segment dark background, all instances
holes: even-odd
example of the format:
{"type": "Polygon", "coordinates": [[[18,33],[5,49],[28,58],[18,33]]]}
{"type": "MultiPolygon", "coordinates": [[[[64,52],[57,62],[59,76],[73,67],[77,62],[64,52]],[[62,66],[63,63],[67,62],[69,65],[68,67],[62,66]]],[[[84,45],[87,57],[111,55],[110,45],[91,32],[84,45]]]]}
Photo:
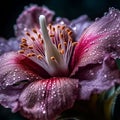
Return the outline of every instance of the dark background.
{"type": "MultiPolygon", "coordinates": [[[[7,39],[14,36],[14,33],[13,26],[16,22],[16,20],[18,16],[23,10],[26,5],[32,4],[45,5],[56,12],[56,16],[66,17],[71,20],[72,19],[74,19],[80,16],[80,15],[87,14],[91,20],[93,20],[97,17],[102,17],[107,10],[108,12],[108,8],[110,7],[114,7],[120,9],[120,0],[2,0],[0,2],[0,37],[4,37],[7,39]]],[[[6,109],[2,107],[0,107],[0,120],[25,120],[24,118],[19,115],[19,113],[12,114],[9,109],[6,109]]]]}

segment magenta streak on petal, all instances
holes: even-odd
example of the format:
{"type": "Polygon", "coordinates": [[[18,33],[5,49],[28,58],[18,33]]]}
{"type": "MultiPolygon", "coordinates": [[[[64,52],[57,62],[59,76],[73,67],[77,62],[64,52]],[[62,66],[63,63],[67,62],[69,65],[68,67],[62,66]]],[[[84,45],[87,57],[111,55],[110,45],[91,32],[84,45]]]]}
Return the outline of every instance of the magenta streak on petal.
{"type": "Polygon", "coordinates": [[[72,69],[74,68],[72,75],[78,70],[78,66],[79,67],[85,66],[92,63],[93,64],[97,63],[101,63],[106,55],[107,54],[112,55],[113,59],[120,58],[120,47],[119,49],[120,41],[120,21],[119,23],[120,17],[120,11],[116,9],[112,8],[111,7],[107,15],[104,16],[100,19],[96,21],[92,24],[85,30],[83,34],[80,38],[78,42],[79,42],[74,51],[72,59],[72,64],[71,62],[72,69]],[[88,47],[85,47],[86,46],[88,47]]]}
{"type": "MultiPolygon", "coordinates": [[[[73,73],[79,68],[77,67],[84,66],[84,64],[80,64],[81,59],[84,55],[89,49],[90,47],[96,45],[94,44],[98,44],[99,40],[98,42],[98,39],[103,37],[107,34],[102,34],[104,35],[95,35],[97,36],[93,35],[90,35],[87,37],[88,39],[85,38],[85,36],[81,36],[81,38],[75,48],[72,58],[71,64],[71,68],[72,74],[71,75],[75,74],[73,73]]],[[[86,58],[87,60],[87,57],[86,58]]]]}
{"type": "Polygon", "coordinates": [[[18,111],[19,107],[18,100],[18,98],[21,93],[21,92],[25,87],[27,85],[31,82],[35,80],[37,80],[43,78],[48,78],[49,76],[46,71],[45,72],[42,68],[32,61],[24,56],[16,53],[14,52],[11,52],[7,53],[3,54],[5,55],[0,56],[0,90],[0,104],[4,106],[4,107],[11,108],[13,112],[14,112],[18,111]]]}
{"type": "Polygon", "coordinates": [[[31,120],[35,119],[36,120],[54,120],[59,114],[65,110],[66,110],[72,107],[76,99],[77,99],[79,90],[78,81],[77,79],[63,78],[52,78],[48,79],[45,79],[38,81],[32,83],[27,86],[25,90],[24,89],[19,99],[21,109],[21,113],[26,117],[31,120]]]}

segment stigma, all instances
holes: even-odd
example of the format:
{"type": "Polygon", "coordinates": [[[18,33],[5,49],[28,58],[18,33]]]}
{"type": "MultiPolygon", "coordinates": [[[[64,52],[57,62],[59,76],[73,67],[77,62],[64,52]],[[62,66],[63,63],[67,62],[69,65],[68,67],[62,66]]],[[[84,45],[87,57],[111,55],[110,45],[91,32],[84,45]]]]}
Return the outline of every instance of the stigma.
{"type": "Polygon", "coordinates": [[[19,53],[24,55],[28,57],[39,65],[44,69],[52,76],[68,76],[69,72],[69,64],[70,60],[74,47],[77,43],[75,42],[73,42],[72,35],[72,31],[67,26],[63,24],[62,26],[61,24],[51,25],[52,24],[47,25],[45,16],[40,14],[39,19],[40,28],[35,28],[25,31],[24,36],[21,41],[19,53]]]}

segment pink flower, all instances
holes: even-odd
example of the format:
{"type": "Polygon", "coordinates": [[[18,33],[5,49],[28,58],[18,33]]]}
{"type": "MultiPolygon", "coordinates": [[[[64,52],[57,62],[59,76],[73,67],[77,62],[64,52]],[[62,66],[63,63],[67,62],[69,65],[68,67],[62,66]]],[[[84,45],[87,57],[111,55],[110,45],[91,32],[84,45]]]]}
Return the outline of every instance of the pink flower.
{"type": "MultiPolygon", "coordinates": [[[[119,58],[120,54],[120,15],[120,11],[111,7],[108,14],[104,16],[100,19],[94,22],[81,34],[78,30],[74,29],[69,22],[61,22],[61,20],[52,24],[54,25],[49,24],[52,20],[53,12],[48,13],[44,12],[38,17],[39,13],[33,18],[39,17],[38,21],[34,21],[34,19],[30,19],[26,20],[27,16],[30,18],[31,10],[34,14],[35,10],[34,6],[25,11],[22,15],[24,15],[18,19],[18,23],[15,28],[17,32],[18,38],[22,38],[19,52],[10,52],[3,54],[0,58],[0,102],[4,107],[11,108],[13,112],[20,111],[22,115],[26,117],[31,120],[54,120],[63,112],[73,107],[76,101],[85,100],[89,100],[91,93],[100,93],[105,90],[109,89],[117,83],[119,84],[120,80],[119,71],[115,62],[115,58],[119,58]],[[74,41],[77,39],[78,42],[74,41]]],[[[39,7],[37,11],[41,10],[39,7]]]]}

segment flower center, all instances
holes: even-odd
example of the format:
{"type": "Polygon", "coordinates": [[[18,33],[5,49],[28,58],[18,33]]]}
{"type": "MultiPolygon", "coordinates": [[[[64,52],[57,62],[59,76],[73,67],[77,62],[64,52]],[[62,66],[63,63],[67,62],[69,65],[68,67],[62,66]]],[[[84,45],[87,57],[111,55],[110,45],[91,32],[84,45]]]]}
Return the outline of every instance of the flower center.
{"type": "Polygon", "coordinates": [[[65,25],[57,24],[59,25],[48,25],[48,27],[47,28],[46,20],[44,15],[40,15],[39,20],[40,25],[40,29],[36,28],[35,28],[31,30],[27,30],[26,33],[21,41],[21,46],[20,44],[21,50],[18,52],[25,55],[31,59],[42,67],[52,76],[68,76],[69,72],[68,66],[74,46],[77,43],[72,41],[72,31],[65,25]]]}

